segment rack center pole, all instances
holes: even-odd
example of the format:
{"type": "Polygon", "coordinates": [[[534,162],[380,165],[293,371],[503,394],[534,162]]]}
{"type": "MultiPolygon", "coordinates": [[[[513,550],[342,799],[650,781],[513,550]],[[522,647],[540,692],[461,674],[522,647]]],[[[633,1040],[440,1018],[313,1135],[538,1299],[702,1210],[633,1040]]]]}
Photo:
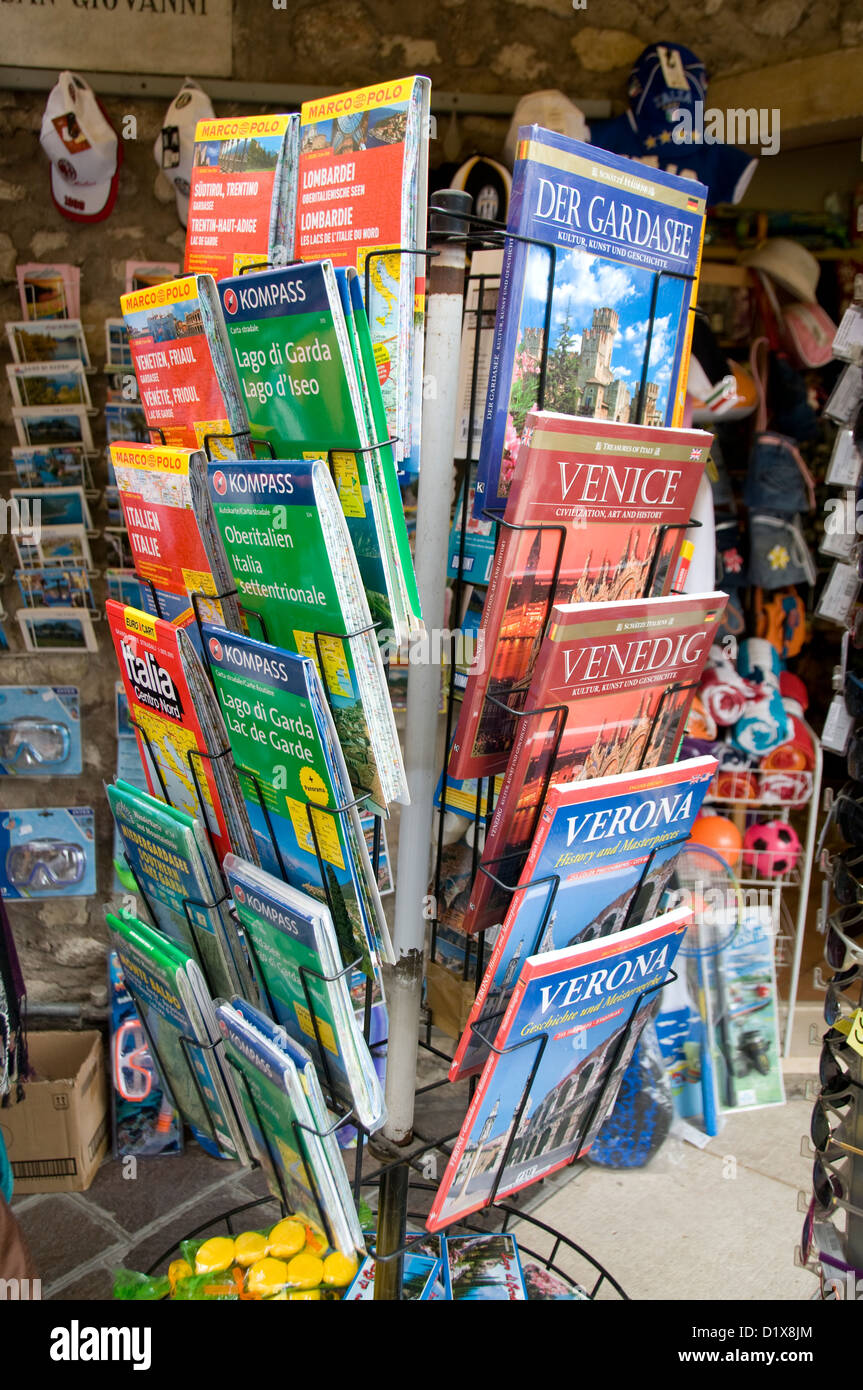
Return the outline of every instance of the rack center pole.
{"type": "MultiPolygon", "coordinates": [[[[439,253],[429,261],[421,468],[418,486],[415,567],[427,636],[425,650],[410,653],[405,740],[405,764],[411,803],[401,810],[393,939],[397,963],[387,971],[388,1030],[386,1096],[388,1119],[381,1136],[397,1146],[410,1143],[413,1125],[419,1026],[422,995],[425,918],[422,909],[428,892],[433,826],[433,797],[438,771],[437,732],[442,670],[435,657],[445,645],[438,635],[444,627],[444,608],[451,505],[466,254],[463,224],[454,214],[470,211],[471,196],[450,189],[432,196],[430,211],[430,244],[439,253]]],[[[398,1185],[382,1184],[379,1215],[379,1250],[386,1255],[388,1235],[400,1227],[394,1213],[383,1209],[390,1200],[402,1202],[407,1198],[398,1185]]],[[[375,1297],[397,1298],[401,1280],[400,1259],[376,1265],[375,1297]]]]}

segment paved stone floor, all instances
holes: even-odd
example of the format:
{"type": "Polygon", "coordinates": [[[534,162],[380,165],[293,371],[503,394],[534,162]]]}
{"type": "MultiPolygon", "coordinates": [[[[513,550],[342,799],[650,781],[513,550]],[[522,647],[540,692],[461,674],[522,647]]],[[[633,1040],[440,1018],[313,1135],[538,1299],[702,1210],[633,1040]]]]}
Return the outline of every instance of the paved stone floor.
{"type": "MultiPolygon", "coordinates": [[[[702,1150],[672,1136],[647,1168],[628,1172],[583,1165],[524,1193],[523,1210],[590,1252],[635,1299],[808,1299],[816,1288],[813,1276],[794,1267],[794,1253],[803,1219],[797,1209],[797,1193],[808,1186],[812,1162],[801,1155],[801,1138],[807,1130],[811,1105],[793,1085],[786,1105],[730,1117],[719,1137],[702,1150]]],[[[144,1271],[192,1230],[266,1193],[262,1174],[211,1158],[191,1142],[182,1157],[139,1160],[135,1179],[124,1178],[121,1162],[105,1161],[87,1193],[20,1197],[12,1203],[33,1251],[47,1299],[109,1299],[113,1272],[120,1265],[144,1271]]],[[[458,1127],[466,1100],[464,1088],[447,1085],[419,1097],[416,1126],[424,1136],[452,1134],[458,1127]]],[[[431,1197],[421,1180],[441,1175],[442,1155],[434,1169],[418,1160],[410,1208],[418,1226],[431,1197]]],[[[555,1237],[521,1219],[511,1227],[525,1246],[542,1256],[549,1254],[555,1237]]],[[[597,1272],[565,1243],[557,1255],[560,1268],[590,1288],[597,1272]]],[[[420,1053],[420,1085],[441,1076],[443,1065],[427,1053],[420,1053]]],[[[236,1230],[259,1224],[254,1213],[239,1219],[236,1230]]],[[[599,1298],[618,1296],[607,1282],[598,1291],[599,1298]]],[[[381,1160],[369,1155],[366,1173],[381,1160]]],[[[375,1188],[364,1192],[374,1207],[375,1188]]]]}

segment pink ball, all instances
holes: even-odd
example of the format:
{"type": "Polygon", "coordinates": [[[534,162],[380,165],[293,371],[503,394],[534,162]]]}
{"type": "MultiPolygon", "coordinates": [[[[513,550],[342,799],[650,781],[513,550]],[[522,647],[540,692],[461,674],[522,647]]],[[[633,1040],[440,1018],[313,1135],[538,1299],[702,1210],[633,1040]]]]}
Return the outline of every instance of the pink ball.
{"type": "Polygon", "coordinates": [[[796,832],[790,824],[780,819],[763,822],[757,822],[746,830],[743,840],[743,851],[744,864],[759,878],[784,878],[793,871],[802,852],[802,845],[796,832]]]}

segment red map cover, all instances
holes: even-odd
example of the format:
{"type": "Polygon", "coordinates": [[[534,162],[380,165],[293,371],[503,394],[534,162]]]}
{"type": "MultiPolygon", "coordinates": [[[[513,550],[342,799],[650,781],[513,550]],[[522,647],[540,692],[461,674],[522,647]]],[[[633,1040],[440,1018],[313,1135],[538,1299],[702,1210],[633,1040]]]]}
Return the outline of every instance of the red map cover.
{"type": "MultiPolygon", "coordinates": [[[[688,711],[727,601],[726,593],[713,592],[611,603],[555,604],[519,719],[493,705],[514,741],[504,781],[486,840],[482,862],[498,878],[515,885],[529,851],[542,809],[543,795],[553,776],[556,781],[602,777],[673,761],[683,733],[688,711]]],[[[503,921],[510,895],[478,872],[464,920],[464,931],[477,932],[503,921]]]]}
{"type": "Polygon", "coordinates": [[[518,692],[526,693],[552,602],[611,602],[664,595],[681,586],[678,561],[697,490],[709,452],[711,436],[703,431],[640,426],[537,411],[528,414],[481,622],[480,657],[469,677],[455,735],[449,771],[456,778],[488,776],[505,770],[513,731],[511,721],[503,726],[489,694],[518,709],[518,692]],[[549,529],[511,530],[512,526],[549,529]]]}
{"type": "Polygon", "coordinates": [[[205,752],[218,753],[219,749],[207,749],[178,648],[178,629],[169,623],[109,599],[106,612],[129,708],[130,718],[135,725],[140,754],[151,794],[170,804],[209,825],[216,846],[218,862],[232,849],[225,819],[209,758],[193,755],[205,752]],[[201,803],[189,759],[191,753],[203,799],[201,803]]]}
{"type": "Polygon", "coordinates": [[[120,304],[128,331],[131,355],[147,425],[163,432],[166,448],[201,449],[205,434],[225,434],[231,430],[226,402],[220,387],[204,327],[196,277],[190,276],[123,295],[120,304]]]}

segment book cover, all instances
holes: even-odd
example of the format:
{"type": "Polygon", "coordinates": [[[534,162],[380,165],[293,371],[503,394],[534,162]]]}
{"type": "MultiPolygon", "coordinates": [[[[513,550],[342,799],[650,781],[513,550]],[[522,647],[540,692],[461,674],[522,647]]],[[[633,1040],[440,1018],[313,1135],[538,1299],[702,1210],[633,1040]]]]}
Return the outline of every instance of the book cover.
{"type": "Polygon", "coordinates": [[[262,993],[275,1019],[295,1041],[306,1047],[337,1098],[356,1110],[361,1124],[372,1131],[380,1127],[386,1115],[379,1079],[355,1015],[332,918],[326,905],[230,854],[222,865],[262,988],[262,993]]]}
{"type": "Polygon", "coordinates": [[[715,758],[705,756],[662,767],[551,786],[516,891],[511,897],[477,996],[448,1075],[453,1082],[480,1069],[489,1054],[487,1042],[508,1005],[522,959],[614,934],[631,923],[654,918],[678,853],[689,836],[717,766],[715,758]]]}
{"type": "Polygon", "coordinates": [[[503,250],[474,250],[471,259],[466,288],[459,362],[458,400],[455,451],[456,458],[478,460],[492,351],[503,250]]]}
{"type": "Polygon", "coordinates": [[[452,1301],[527,1301],[527,1292],[516,1239],[510,1233],[492,1233],[446,1237],[442,1238],[445,1298],[452,1301]]]}
{"type": "Polygon", "coordinates": [[[534,126],[520,128],[507,230],[535,242],[506,240],[478,471],[476,509],[503,513],[527,412],[537,407],[604,420],[660,425],[677,425],[682,417],[691,335],[691,321],[701,254],[707,191],[703,186],[534,126]],[[545,396],[540,402],[541,368],[545,360],[545,396]]]}
{"type": "Polygon", "coordinates": [[[626,929],[617,935],[526,959],[494,1041],[495,1049],[483,1070],[426,1223],[429,1230],[438,1231],[486,1205],[499,1175],[496,1198],[503,1198],[565,1166],[587,1150],[613,1104],[622,1074],[656,1000],[642,1004],[644,994],[663,985],[692,914],[689,908],[680,908],[643,925],[626,929]],[[536,1046],[516,1045],[535,1039],[536,1046]]]}
{"type": "Polygon", "coordinates": [[[356,1250],[364,1250],[364,1237],[337,1136],[341,1131],[341,1122],[334,1126],[313,1061],[307,1050],[269,1017],[249,1004],[245,999],[235,996],[232,1003],[238,1014],[275,1049],[293,1064],[308,1110],[307,1124],[311,1133],[304,1131],[304,1140],[317,1150],[315,1164],[320,1166],[323,1180],[318,1188],[326,1209],[331,1211],[334,1227],[341,1223],[356,1250]]]}
{"type": "Polygon", "coordinates": [[[192,818],[124,783],[106,787],[109,804],[121,837],[123,854],[156,927],[198,961],[213,995],[225,995],[247,985],[248,975],[239,964],[239,943],[228,936],[226,919],[212,898],[213,887],[198,853],[192,818]]]}
{"type": "Polygon", "coordinates": [[[118,917],[106,912],[106,919],[127,987],[136,1004],[151,1053],[175,1103],[196,1138],[207,1152],[245,1160],[245,1149],[215,1055],[207,1048],[208,1038],[185,972],[188,956],[156,930],[126,914],[118,917]]]}
{"type": "Polygon", "coordinates": [[[178,626],[191,627],[194,640],[195,609],[190,595],[197,594],[199,618],[239,630],[241,617],[234,598],[223,598],[227,611],[211,596],[228,588],[214,578],[193,504],[190,482],[190,461],[193,450],[168,449],[156,444],[111,444],[110,455],[136,570],[143,583],[141,587],[145,610],[178,626]]]}
{"type": "Polygon", "coordinates": [[[254,438],[268,442],[275,458],[328,458],[365,587],[376,618],[387,628],[406,624],[403,569],[412,574],[402,510],[390,451],[371,448],[386,443],[386,434],[377,434],[362,363],[351,342],[357,317],[351,309],[349,330],[344,303],[351,304],[346,272],[324,261],[252,274],[223,281],[218,286],[227,337],[254,438]],[[396,527],[404,543],[400,551],[396,543],[396,527]],[[393,488],[386,490],[386,470],[393,488]]]}
{"type": "MultiPolygon", "coordinates": [[[[401,1290],[401,1301],[426,1301],[430,1299],[441,1268],[441,1261],[430,1256],[409,1251],[405,1254],[401,1290]]],[[[360,1266],[342,1301],[368,1301],[374,1299],[375,1259],[368,1255],[360,1266]]]]}
{"type": "Polygon", "coordinates": [[[337,266],[350,266],[363,273],[368,256],[370,292],[367,307],[389,428],[400,467],[410,473],[418,472],[419,456],[426,267],[424,258],[395,254],[395,248],[425,247],[430,81],[425,77],[409,77],[309,101],[302,104],[295,254],[306,261],[330,258],[337,266]]]}
{"type": "Polygon", "coordinates": [[[197,123],[190,186],[184,265],[184,274],[208,273],[218,280],[238,273],[242,267],[262,262],[283,263],[293,255],[299,125],[298,114],[263,114],[254,116],[202,119],[197,123]]]}
{"type": "Polygon", "coordinates": [[[315,661],[324,683],[356,797],[371,792],[371,807],[385,813],[388,801],[408,799],[400,747],[380,653],[372,626],[381,609],[371,613],[332,480],[323,463],[279,459],[264,463],[208,466],[208,487],[214,515],[240,601],[254,626],[253,614],[258,614],[268,643],[315,661]]]}
{"type": "Polygon", "coordinates": [[[612,602],[664,595],[672,589],[679,555],[712,439],[700,430],[675,430],[545,413],[528,413],[481,622],[485,659],[471,673],[456,732],[458,751],[451,764],[454,776],[477,776],[482,747],[482,771],[503,771],[510,747],[501,745],[492,763],[485,737],[488,726],[497,721],[497,709],[486,696],[506,701],[511,692],[529,683],[552,602],[612,602]]]}
{"type": "Polygon", "coordinates": [[[178,629],[165,621],[110,600],[106,604],[106,614],[150,792],[156,797],[166,796],[171,805],[193,817],[200,816],[211,831],[220,860],[232,847],[214,768],[212,755],[221,753],[228,741],[216,748],[207,745],[178,644],[178,629]]]}
{"type": "Polygon", "coordinates": [[[391,948],[382,908],[335,731],[313,662],[275,647],[204,624],[204,642],[217,697],[222,710],[261,864],[271,873],[330,905],[344,965],[360,958],[366,975],[377,976],[382,955],[389,960],[391,948]]]}
{"type": "MultiPolygon", "coordinates": [[[[131,354],[146,423],[151,431],[162,430],[164,446],[171,449],[202,449],[207,435],[226,435],[248,428],[233,381],[229,354],[224,352],[220,337],[202,297],[202,287],[215,290],[211,277],[192,275],[121,296],[121,308],[128,331],[131,354]]],[[[222,458],[247,457],[252,453],[244,437],[212,439],[210,456],[222,458]]]]}
{"type": "Polygon", "coordinates": [[[293,1058],[265,1031],[267,1020],[239,1000],[217,1005],[216,1016],[230,1062],[239,1074],[237,1088],[256,1154],[268,1178],[272,1194],[302,1220],[316,1227],[328,1225],[333,1244],[345,1254],[352,1255],[356,1246],[343,1208],[334,1194],[333,1178],[293,1058]]]}
{"type": "MultiPolygon", "coordinates": [[[[585,780],[672,762],[682,737],[689,709],[728,597],[719,592],[607,603],[555,604],[526,695],[519,694],[523,717],[517,718],[497,706],[489,743],[515,736],[504,782],[485,842],[483,864],[510,885],[516,883],[537,826],[545,790],[551,782],[585,780]]],[[[502,921],[509,897],[480,873],[465,919],[465,930],[476,931],[502,921]]]]}

